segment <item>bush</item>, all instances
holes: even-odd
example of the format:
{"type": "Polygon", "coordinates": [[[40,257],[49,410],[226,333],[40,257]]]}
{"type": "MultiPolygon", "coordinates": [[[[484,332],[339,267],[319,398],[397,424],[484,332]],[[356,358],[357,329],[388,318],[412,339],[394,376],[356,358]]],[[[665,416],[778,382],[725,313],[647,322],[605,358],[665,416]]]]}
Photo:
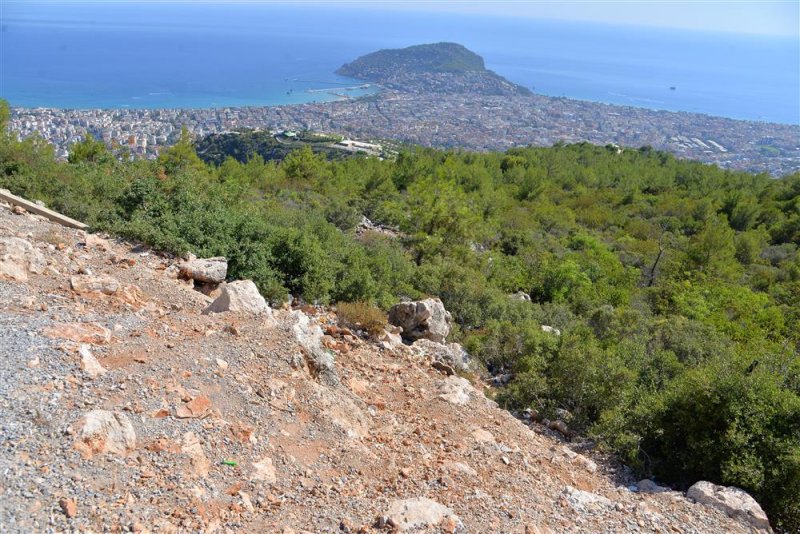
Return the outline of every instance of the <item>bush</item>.
{"type": "Polygon", "coordinates": [[[377,308],[366,302],[362,301],[355,302],[339,302],[336,306],[336,312],[339,322],[352,329],[363,329],[367,331],[370,336],[376,336],[380,334],[388,324],[388,320],[386,314],[377,308]]]}

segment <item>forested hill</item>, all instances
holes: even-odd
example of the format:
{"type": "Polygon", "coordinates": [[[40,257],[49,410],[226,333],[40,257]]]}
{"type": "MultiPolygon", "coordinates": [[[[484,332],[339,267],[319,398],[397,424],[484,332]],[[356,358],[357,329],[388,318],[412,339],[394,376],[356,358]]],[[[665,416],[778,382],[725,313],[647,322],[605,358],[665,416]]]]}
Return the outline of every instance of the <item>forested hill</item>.
{"type": "Polygon", "coordinates": [[[391,89],[409,92],[477,93],[487,95],[506,95],[531,94],[528,89],[514,84],[485,68],[483,58],[458,43],[437,43],[417,45],[401,49],[387,49],[368,54],[342,66],[337,72],[338,74],[375,82],[391,89]]]}
{"type": "Polygon", "coordinates": [[[73,146],[69,163],[55,162],[52,149],[34,139],[19,141],[4,133],[0,138],[0,186],[94,226],[169,251],[227,257],[230,279],[252,279],[263,294],[278,303],[291,294],[322,305],[356,301],[378,315],[404,297],[439,296],[454,320],[449,340],[461,343],[482,366],[482,375],[509,383],[496,394],[501,405],[540,418],[561,419],[575,436],[588,436],[601,447],[614,451],[640,474],[681,489],[702,479],[746,489],[764,506],[774,527],[796,533],[800,524],[800,173],[776,179],[678,159],[659,151],[582,144],[481,153],[417,149],[404,151],[394,160],[355,158],[329,162],[306,147],[277,162],[254,158],[209,166],[199,159],[188,135],[153,161],[118,162],[99,141],[87,140],[73,146]],[[363,229],[362,216],[376,223],[367,228],[396,228],[392,233],[363,229]],[[544,324],[560,330],[560,335],[541,329],[544,324]]]}

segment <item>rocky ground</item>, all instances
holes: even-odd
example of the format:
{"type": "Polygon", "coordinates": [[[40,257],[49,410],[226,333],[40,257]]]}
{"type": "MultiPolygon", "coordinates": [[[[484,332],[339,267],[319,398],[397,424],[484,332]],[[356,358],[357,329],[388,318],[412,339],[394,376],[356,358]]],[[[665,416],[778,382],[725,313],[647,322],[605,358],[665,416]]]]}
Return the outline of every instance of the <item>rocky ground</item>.
{"type": "Polygon", "coordinates": [[[683,494],[628,480],[623,469],[569,443],[545,427],[517,420],[485,397],[482,384],[466,381],[407,346],[372,342],[335,326],[335,316],[324,310],[277,310],[257,315],[232,312],[201,314],[213,299],[178,278],[177,262],[145,249],[59,226],[0,204],[0,532],[132,531],[137,532],[371,532],[383,531],[478,532],[745,532],[753,528],[747,517],[735,520],[718,509],[693,502],[683,494]],[[321,340],[313,335],[317,323],[331,335],[321,340]],[[321,367],[318,358],[334,356],[330,368],[321,367]]]}

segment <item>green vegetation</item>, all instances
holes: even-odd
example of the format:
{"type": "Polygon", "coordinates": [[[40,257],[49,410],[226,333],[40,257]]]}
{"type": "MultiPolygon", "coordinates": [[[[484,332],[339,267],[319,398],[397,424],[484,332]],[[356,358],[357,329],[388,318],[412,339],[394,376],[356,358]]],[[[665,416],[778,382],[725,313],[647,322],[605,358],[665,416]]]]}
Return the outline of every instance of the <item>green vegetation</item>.
{"type": "Polygon", "coordinates": [[[337,73],[347,76],[360,77],[359,73],[374,71],[378,71],[389,68],[405,70],[411,72],[445,72],[460,73],[472,71],[486,71],[483,58],[458,43],[441,43],[417,45],[401,49],[385,49],[362,56],[356,60],[343,66],[337,73]]]}
{"type": "Polygon", "coordinates": [[[376,308],[368,302],[360,301],[358,302],[341,302],[336,305],[336,312],[339,323],[351,328],[364,330],[372,336],[376,336],[382,333],[388,322],[387,315],[382,311],[376,308]]]}
{"type": "Polygon", "coordinates": [[[344,139],[342,136],[309,131],[305,130],[297,133],[297,139],[302,142],[313,144],[327,144],[340,142],[344,139]]]}
{"type": "MultiPolygon", "coordinates": [[[[567,410],[570,428],[593,437],[643,473],[682,488],[700,479],[742,487],[758,499],[780,530],[797,531],[800,520],[800,174],[775,179],[684,161],[646,147],[617,153],[615,148],[584,144],[481,154],[452,151],[414,150],[402,152],[395,161],[359,158],[330,162],[306,148],[289,154],[281,163],[255,156],[244,162],[229,158],[214,168],[199,160],[187,136],[155,161],[120,162],[103,154],[91,138],[76,145],[70,163],[55,163],[51,150],[38,140],[0,140],[0,185],[92,225],[166,250],[229,257],[231,278],[252,278],[267,297],[278,303],[290,292],[317,303],[366,302],[385,310],[403,296],[439,295],[456,320],[453,336],[493,373],[514,373],[514,380],[498,394],[499,401],[511,409],[531,408],[547,418],[567,410]],[[361,216],[401,229],[403,237],[395,240],[374,232],[357,237],[353,230],[361,216]],[[532,303],[509,297],[519,290],[531,295],[532,303]],[[561,337],[540,330],[542,323],[562,330],[561,337]]],[[[364,316],[363,303],[346,313],[364,316]]]]}
{"type": "Polygon", "coordinates": [[[326,135],[305,131],[297,133],[296,137],[280,136],[280,141],[268,131],[262,131],[242,130],[244,131],[219,134],[212,134],[203,138],[197,142],[196,147],[197,154],[205,162],[220,166],[229,156],[240,162],[244,163],[255,154],[267,161],[274,160],[283,160],[291,152],[308,145],[314,153],[321,154],[329,160],[342,159],[352,154],[330,146],[342,140],[341,136],[326,135]]]}

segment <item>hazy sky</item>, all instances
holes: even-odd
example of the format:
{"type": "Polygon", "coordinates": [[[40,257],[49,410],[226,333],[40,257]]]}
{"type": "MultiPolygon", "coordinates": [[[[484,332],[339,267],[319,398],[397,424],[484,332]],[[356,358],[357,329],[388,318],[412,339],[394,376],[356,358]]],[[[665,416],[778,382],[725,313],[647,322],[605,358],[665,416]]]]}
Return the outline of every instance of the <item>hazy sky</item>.
{"type": "Polygon", "coordinates": [[[413,0],[405,3],[405,9],[431,9],[546,18],[657,26],[676,27],[680,28],[796,36],[800,33],[800,0],[722,1],[707,0],[703,1],[679,0],[665,1],[651,0],[627,1],[577,0],[559,1],[545,0],[537,1],[509,0],[493,2],[477,1],[451,1],[425,2],[413,0]]]}
{"type": "MultiPolygon", "coordinates": [[[[203,3],[221,5],[235,3],[277,4],[288,5],[326,5],[359,8],[396,9],[407,11],[436,11],[553,19],[671,27],[704,30],[789,36],[800,38],[800,0],[615,0],[499,0],[494,2],[485,0],[239,0],[41,0],[42,3],[93,3],[97,4],[120,3],[178,3],[182,4],[203,3]]],[[[7,3],[33,3],[37,0],[0,0],[0,4],[7,3]]]]}

